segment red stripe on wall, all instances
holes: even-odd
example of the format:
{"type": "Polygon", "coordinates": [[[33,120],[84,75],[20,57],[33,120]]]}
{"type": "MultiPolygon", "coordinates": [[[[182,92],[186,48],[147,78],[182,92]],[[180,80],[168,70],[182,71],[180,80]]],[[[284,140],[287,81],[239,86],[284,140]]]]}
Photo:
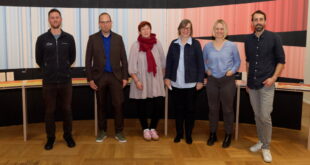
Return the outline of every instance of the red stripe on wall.
{"type": "Polygon", "coordinates": [[[276,32],[299,31],[303,31],[307,29],[307,16],[308,10],[307,8],[308,4],[308,0],[275,0],[277,1],[272,1],[252,3],[232,5],[217,6],[196,8],[184,9],[184,18],[187,18],[191,20],[193,24],[194,36],[210,36],[213,24],[218,19],[223,19],[227,22],[230,35],[245,34],[252,33],[251,22],[251,14],[257,10],[261,10],[265,12],[267,16],[267,24],[266,29],[276,32]]]}

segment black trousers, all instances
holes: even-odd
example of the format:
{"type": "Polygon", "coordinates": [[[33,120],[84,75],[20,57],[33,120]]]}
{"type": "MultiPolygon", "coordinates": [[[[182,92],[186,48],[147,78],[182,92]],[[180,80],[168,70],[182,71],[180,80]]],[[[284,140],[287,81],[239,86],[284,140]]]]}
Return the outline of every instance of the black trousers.
{"type": "Polygon", "coordinates": [[[52,84],[43,84],[43,97],[45,109],[45,120],[46,126],[45,124],[47,136],[49,138],[55,138],[55,117],[56,105],[58,105],[60,109],[63,114],[63,125],[64,137],[66,137],[71,136],[72,128],[72,112],[71,108],[72,96],[72,82],[68,82],[70,83],[52,84]]]}
{"type": "Polygon", "coordinates": [[[107,96],[111,96],[112,104],[113,109],[115,113],[114,119],[115,128],[115,132],[118,133],[123,131],[124,124],[123,113],[123,91],[122,82],[115,77],[113,73],[105,72],[104,73],[100,79],[101,80],[95,81],[95,82],[98,87],[98,89],[96,92],[97,99],[98,115],[98,121],[99,129],[102,130],[107,131],[107,109],[105,109],[104,103],[106,102],[106,98],[107,96]],[[110,93],[110,95],[107,95],[108,90],[110,93]]]}
{"type": "Polygon", "coordinates": [[[221,105],[223,112],[223,116],[225,131],[226,134],[231,134],[233,129],[234,115],[233,107],[236,90],[235,80],[234,76],[225,76],[221,78],[216,78],[212,76],[209,76],[208,79],[207,85],[206,85],[209,108],[209,110],[210,132],[215,133],[217,129],[218,125],[220,106],[221,105]]]}
{"type": "Polygon", "coordinates": [[[156,98],[138,99],[133,99],[137,107],[138,114],[142,130],[147,129],[156,129],[160,118],[162,116],[164,109],[164,97],[154,97],[156,98]],[[148,118],[152,119],[151,120],[150,124],[147,122],[148,118]]]}
{"type": "Polygon", "coordinates": [[[171,93],[173,103],[175,106],[175,110],[176,120],[175,118],[176,124],[176,130],[177,136],[182,137],[183,137],[184,133],[184,126],[185,128],[185,136],[187,137],[191,137],[192,131],[194,127],[194,118],[195,112],[196,106],[195,108],[196,92],[196,88],[188,88],[182,89],[173,87],[171,93]]]}

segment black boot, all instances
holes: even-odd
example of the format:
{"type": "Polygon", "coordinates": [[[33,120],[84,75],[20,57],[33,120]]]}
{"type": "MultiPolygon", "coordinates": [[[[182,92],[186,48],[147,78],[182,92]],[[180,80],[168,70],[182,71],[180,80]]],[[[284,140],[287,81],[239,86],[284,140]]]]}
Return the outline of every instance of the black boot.
{"type": "Polygon", "coordinates": [[[73,139],[71,135],[69,136],[63,136],[63,137],[66,142],[68,147],[72,148],[76,146],[74,145],[76,145],[74,140],[73,139]]]}
{"type": "Polygon", "coordinates": [[[225,136],[222,146],[222,148],[226,148],[230,146],[231,142],[231,134],[225,134],[225,136]]]}
{"type": "Polygon", "coordinates": [[[187,128],[185,131],[186,136],[185,134],[185,136],[187,145],[188,144],[192,144],[192,140],[193,142],[192,138],[192,134],[191,136],[192,132],[192,129],[191,128],[187,128]]]}
{"type": "Polygon", "coordinates": [[[187,136],[189,137],[186,137],[186,143],[188,144],[192,144],[192,140],[193,141],[191,136],[187,136]]]}
{"type": "Polygon", "coordinates": [[[207,142],[207,145],[211,146],[215,144],[214,143],[218,140],[217,139],[216,133],[210,133],[210,136],[207,142]]]}
{"type": "Polygon", "coordinates": [[[51,150],[53,147],[53,145],[55,141],[55,137],[48,137],[47,142],[44,147],[45,150],[51,150]]]}
{"type": "Polygon", "coordinates": [[[188,144],[192,144],[192,133],[194,122],[194,120],[187,119],[185,122],[185,131],[186,143],[188,144]]]}
{"type": "Polygon", "coordinates": [[[174,139],[174,143],[179,143],[182,138],[183,140],[183,135],[177,135],[174,139]]]}

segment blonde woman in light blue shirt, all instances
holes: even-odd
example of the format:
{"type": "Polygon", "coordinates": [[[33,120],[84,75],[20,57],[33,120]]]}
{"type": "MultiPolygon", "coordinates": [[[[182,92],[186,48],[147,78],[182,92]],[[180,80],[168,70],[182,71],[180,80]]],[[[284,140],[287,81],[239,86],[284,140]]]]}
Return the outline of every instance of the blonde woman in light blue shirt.
{"type": "Polygon", "coordinates": [[[225,132],[225,137],[222,144],[222,148],[226,148],[230,146],[232,134],[234,117],[233,106],[234,97],[236,92],[236,88],[234,74],[238,71],[240,64],[240,60],[239,53],[237,47],[234,43],[229,41],[225,39],[227,35],[227,25],[224,20],[219,19],[214,23],[213,30],[213,36],[215,39],[204,46],[203,53],[205,67],[205,71],[208,76],[206,85],[209,110],[210,132],[210,136],[207,143],[211,147],[217,140],[216,131],[217,131],[219,116],[220,107],[222,107],[224,124],[225,132]]]}

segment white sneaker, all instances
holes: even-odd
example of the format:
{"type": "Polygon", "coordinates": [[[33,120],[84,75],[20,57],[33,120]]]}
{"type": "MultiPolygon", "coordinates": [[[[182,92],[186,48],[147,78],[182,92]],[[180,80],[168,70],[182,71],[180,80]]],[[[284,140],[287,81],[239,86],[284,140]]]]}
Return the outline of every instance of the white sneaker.
{"type": "Polygon", "coordinates": [[[265,162],[268,163],[272,162],[272,158],[271,153],[269,149],[262,149],[262,155],[265,162]]]}
{"type": "Polygon", "coordinates": [[[263,144],[261,141],[258,141],[258,143],[250,147],[249,150],[252,152],[257,152],[262,148],[263,144]]]}

